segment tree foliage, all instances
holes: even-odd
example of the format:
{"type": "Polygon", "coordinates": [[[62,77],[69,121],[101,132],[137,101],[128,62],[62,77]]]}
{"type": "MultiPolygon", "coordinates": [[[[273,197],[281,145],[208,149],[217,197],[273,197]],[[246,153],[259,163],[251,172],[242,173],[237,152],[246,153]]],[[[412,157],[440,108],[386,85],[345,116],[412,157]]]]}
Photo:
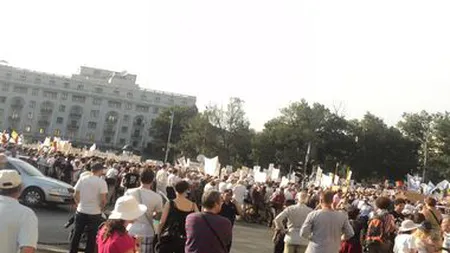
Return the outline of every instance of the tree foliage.
{"type": "Polygon", "coordinates": [[[347,167],[351,168],[356,178],[380,178],[401,179],[408,173],[421,173],[426,163],[428,177],[435,180],[450,176],[450,114],[446,112],[430,114],[425,111],[417,113],[405,113],[396,126],[389,126],[380,118],[368,112],[362,119],[349,120],[319,103],[310,104],[304,100],[295,102],[280,110],[280,115],[266,122],[262,131],[256,132],[251,128],[244,109],[244,101],[238,98],[231,98],[226,106],[211,105],[202,112],[198,112],[196,108],[176,107],[164,111],[153,121],[151,129],[153,139],[152,158],[163,159],[166,145],[172,112],[174,112],[174,119],[171,143],[170,161],[179,156],[194,158],[201,154],[209,157],[218,156],[222,165],[246,166],[259,165],[266,168],[271,162],[277,164],[286,172],[291,168],[304,167],[305,157],[309,144],[311,148],[306,172],[311,173],[318,164],[327,172],[334,172],[336,168],[344,175],[347,167]]]}

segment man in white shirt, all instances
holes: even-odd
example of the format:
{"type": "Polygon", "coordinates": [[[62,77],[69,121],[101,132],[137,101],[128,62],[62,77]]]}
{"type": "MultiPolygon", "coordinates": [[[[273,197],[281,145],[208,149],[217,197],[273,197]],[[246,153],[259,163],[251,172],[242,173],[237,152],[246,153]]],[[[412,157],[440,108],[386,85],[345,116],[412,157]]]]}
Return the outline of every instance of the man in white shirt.
{"type": "Polygon", "coordinates": [[[298,204],[290,206],[283,210],[274,220],[277,229],[285,232],[285,236],[284,240],[285,244],[284,252],[288,253],[293,252],[297,252],[302,253],[306,251],[307,246],[309,242],[308,239],[300,237],[300,230],[309,213],[313,211],[313,210],[305,205],[309,194],[305,191],[303,191],[297,195],[298,204]],[[283,220],[287,220],[287,231],[283,224],[283,220]]]}
{"type": "Polygon", "coordinates": [[[157,193],[151,190],[155,175],[152,169],[148,168],[144,168],[140,174],[141,187],[137,188],[130,189],[126,191],[125,195],[130,195],[134,197],[138,202],[147,206],[147,211],[144,215],[140,217],[129,227],[128,232],[132,235],[137,237],[142,238],[140,248],[141,246],[141,252],[154,252],[146,249],[153,249],[153,239],[155,235],[155,229],[153,219],[159,220],[162,212],[163,206],[163,201],[161,196],[157,193]]]}
{"type": "Polygon", "coordinates": [[[228,176],[224,176],[223,180],[220,182],[218,188],[220,193],[224,193],[227,188],[228,183],[227,185],[228,176]]]}
{"type": "Polygon", "coordinates": [[[161,168],[161,169],[157,171],[156,176],[156,180],[157,184],[156,186],[158,191],[162,192],[165,195],[167,195],[166,188],[168,184],[168,174],[165,168],[161,168]]]}
{"type": "Polygon", "coordinates": [[[102,221],[102,211],[107,202],[106,196],[108,191],[106,181],[100,178],[104,168],[102,164],[98,163],[92,166],[91,169],[92,175],[88,175],[80,178],[75,186],[75,191],[74,198],[77,205],[77,211],[75,217],[75,231],[70,246],[70,253],[77,253],[81,236],[85,232],[85,228],[88,227],[88,235],[85,252],[95,252],[96,244],[95,244],[98,228],[102,221]]]}
{"type": "Polygon", "coordinates": [[[18,201],[22,188],[22,181],[20,176],[16,170],[0,170],[0,248],[0,252],[7,252],[34,253],[37,247],[38,233],[38,220],[35,214],[31,209],[20,204],[18,201]]]}
{"type": "Polygon", "coordinates": [[[233,197],[240,206],[241,207],[243,206],[245,197],[247,190],[245,186],[244,185],[242,180],[239,180],[237,184],[234,188],[233,191],[234,195],[233,197]]]}

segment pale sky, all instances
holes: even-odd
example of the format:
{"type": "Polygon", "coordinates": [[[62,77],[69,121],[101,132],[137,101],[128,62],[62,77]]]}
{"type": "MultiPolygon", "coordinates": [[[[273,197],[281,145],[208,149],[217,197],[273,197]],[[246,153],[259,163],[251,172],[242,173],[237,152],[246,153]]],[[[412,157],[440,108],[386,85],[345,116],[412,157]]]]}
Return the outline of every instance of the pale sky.
{"type": "Polygon", "coordinates": [[[260,130],[266,121],[278,115],[280,108],[304,98],[311,102],[319,102],[331,107],[341,107],[348,118],[360,118],[367,110],[379,116],[389,124],[396,124],[404,111],[444,111],[450,109],[450,1],[379,0],[279,1],[250,0],[228,1],[153,0],[131,1],[96,0],[14,1],[0,0],[0,60],[5,60],[14,66],[67,75],[74,73],[81,64],[119,71],[125,70],[138,75],[138,84],[147,88],[196,95],[199,109],[210,103],[226,104],[228,97],[237,96],[245,100],[247,114],[253,128],[260,130]]]}

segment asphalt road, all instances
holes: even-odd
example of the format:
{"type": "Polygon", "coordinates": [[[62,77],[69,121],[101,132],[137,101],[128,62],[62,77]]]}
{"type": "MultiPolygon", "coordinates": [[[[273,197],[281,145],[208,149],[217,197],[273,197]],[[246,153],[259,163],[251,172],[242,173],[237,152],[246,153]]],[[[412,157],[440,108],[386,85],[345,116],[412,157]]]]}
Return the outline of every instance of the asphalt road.
{"type": "MultiPolygon", "coordinates": [[[[59,206],[57,207],[42,207],[34,209],[39,219],[39,242],[45,244],[53,245],[58,248],[62,249],[63,251],[67,249],[68,245],[67,241],[69,230],[63,227],[72,213],[69,207],[59,206]]],[[[271,231],[266,227],[252,224],[248,224],[241,222],[237,222],[233,232],[233,244],[231,253],[269,253],[273,252],[273,245],[271,239],[271,231]]]]}

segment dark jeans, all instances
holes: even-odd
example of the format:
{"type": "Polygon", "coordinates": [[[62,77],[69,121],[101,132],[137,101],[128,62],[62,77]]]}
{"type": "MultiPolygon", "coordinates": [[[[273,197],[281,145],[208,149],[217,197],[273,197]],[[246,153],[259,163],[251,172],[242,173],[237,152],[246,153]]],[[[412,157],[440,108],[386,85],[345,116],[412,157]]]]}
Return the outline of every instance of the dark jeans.
{"type": "Polygon", "coordinates": [[[96,246],[96,239],[98,228],[102,222],[102,218],[100,214],[98,215],[91,215],[77,212],[75,215],[75,231],[72,240],[70,244],[70,253],[78,253],[79,245],[80,240],[83,233],[87,233],[86,253],[94,253],[97,251],[96,246]]]}

